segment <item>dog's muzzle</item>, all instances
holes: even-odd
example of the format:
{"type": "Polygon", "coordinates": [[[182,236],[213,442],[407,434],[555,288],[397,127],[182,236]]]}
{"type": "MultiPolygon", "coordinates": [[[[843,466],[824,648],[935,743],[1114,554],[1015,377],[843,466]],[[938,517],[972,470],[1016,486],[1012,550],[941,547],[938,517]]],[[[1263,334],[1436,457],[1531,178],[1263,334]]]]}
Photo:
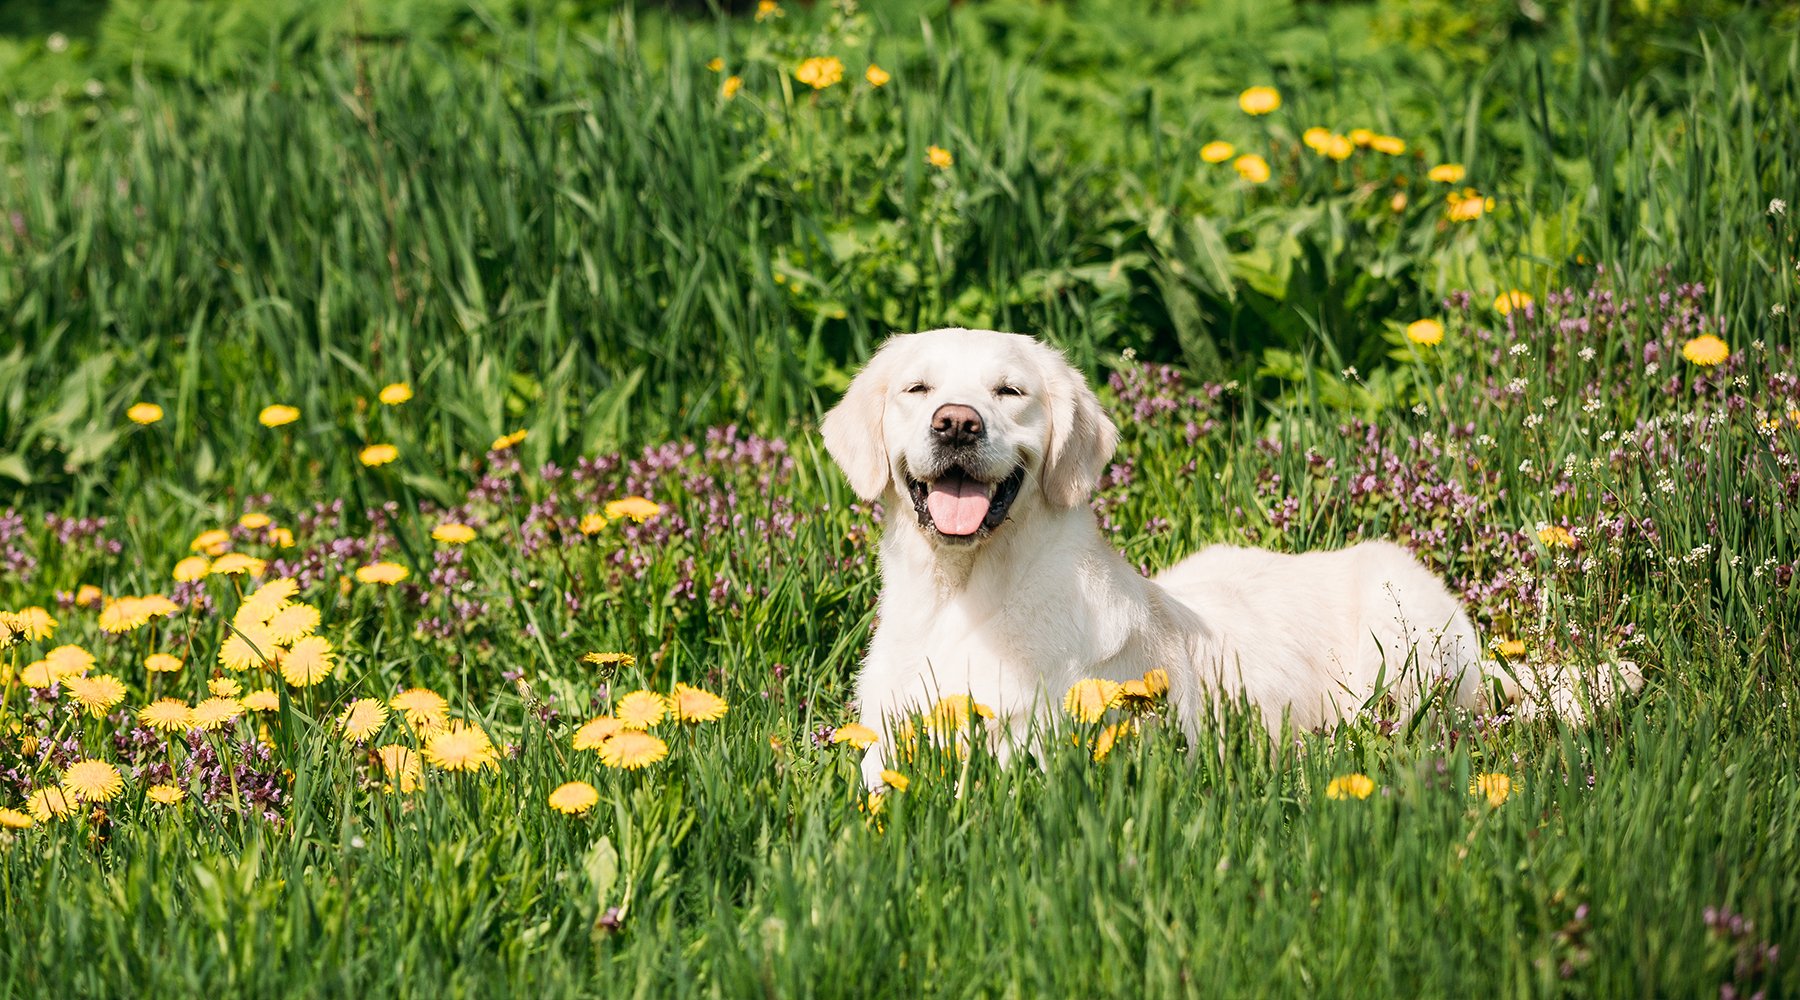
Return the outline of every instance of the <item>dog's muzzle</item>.
{"type": "Polygon", "coordinates": [[[1026,468],[1021,464],[1005,479],[995,483],[979,479],[955,465],[929,481],[909,479],[909,492],[920,524],[949,539],[972,540],[993,530],[1003,523],[1024,482],[1026,468]]]}

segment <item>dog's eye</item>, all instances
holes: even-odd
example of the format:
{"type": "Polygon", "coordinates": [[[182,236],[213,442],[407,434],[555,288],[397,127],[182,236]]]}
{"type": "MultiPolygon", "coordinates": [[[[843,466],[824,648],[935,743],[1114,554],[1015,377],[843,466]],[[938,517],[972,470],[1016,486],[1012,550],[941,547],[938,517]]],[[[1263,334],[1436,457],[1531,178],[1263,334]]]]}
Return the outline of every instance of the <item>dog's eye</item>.
{"type": "Polygon", "coordinates": [[[915,382],[907,387],[904,391],[909,394],[923,394],[930,392],[930,387],[921,382],[915,382]]]}
{"type": "Polygon", "coordinates": [[[995,395],[1001,396],[1024,397],[1025,391],[1020,387],[1008,384],[1003,384],[995,388],[995,395]]]}

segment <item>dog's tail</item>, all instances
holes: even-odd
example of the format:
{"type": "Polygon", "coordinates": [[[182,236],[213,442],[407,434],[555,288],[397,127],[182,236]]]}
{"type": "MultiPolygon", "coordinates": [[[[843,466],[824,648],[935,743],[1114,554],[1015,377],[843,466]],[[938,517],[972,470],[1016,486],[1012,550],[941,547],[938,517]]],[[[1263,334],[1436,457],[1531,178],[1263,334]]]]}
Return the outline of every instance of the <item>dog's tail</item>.
{"type": "Polygon", "coordinates": [[[1583,671],[1570,664],[1545,663],[1531,664],[1502,664],[1492,661],[1484,664],[1486,674],[1497,682],[1504,697],[1518,716],[1528,719],[1556,715],[1573,724],[1585,723],[1591,711],[1597,711],[1642,688],[1644,681],[1643,672],[1633,660],[1611,659],[1583,671]]]}

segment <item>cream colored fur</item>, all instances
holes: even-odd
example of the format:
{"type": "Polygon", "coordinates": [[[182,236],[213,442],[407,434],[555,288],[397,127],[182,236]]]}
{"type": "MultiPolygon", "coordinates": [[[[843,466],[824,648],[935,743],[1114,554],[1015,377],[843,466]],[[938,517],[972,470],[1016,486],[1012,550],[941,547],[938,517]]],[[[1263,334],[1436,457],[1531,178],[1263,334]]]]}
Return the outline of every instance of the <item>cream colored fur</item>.
{"type": "MultiPolygon", "coordinates": [[[[1459,706],[1477,706],[1484,667],[1477,636],[1464,610],[1440,580],[1400,547],[1383,541],[1294,556],[1220,545],[1205,549],[1149,580],[1139,575],[1102,537],[1087,501],[1116,446],[1116,430],[1085,381],[1058,352],[1026,336],[952,328],[890,338],[823,422],[824,442],[859,496],[885,504],[878,624],[856,686],[862,721],[885,736],[864,758],[864,780],[878,787],[891,720],[929,708],[942,695],[966,693],[997,712],[1002,756],[1022,745],[1033,718],[1045,718],[1071,684],[1088,676],[1124,681],[1157,667],[1168,670],[1173,711],[1192,737],[1216,697],[1247,696],[1274,735],[1283,722],[1310,728],[1355,713],[1382,687],[1409,713],[1427,688],[1442,678],[1459,706]],[[944,445],[931,432],[932,415],[946,403],[971,406],[986,424],[983,438],[960,463],[981,480],[997,483],[1022,466],[1026,477],[1003,523],[975,541],[944,537],[918,522],[908,490],[912,478],[942,465],[944,445]]],[[[1575,716],[1581,702],[1560,679],[1534,700],[1575,716]]],[[[1540,687],[1526,680],[1523,693],[1532,697],[1540,687]]]]}

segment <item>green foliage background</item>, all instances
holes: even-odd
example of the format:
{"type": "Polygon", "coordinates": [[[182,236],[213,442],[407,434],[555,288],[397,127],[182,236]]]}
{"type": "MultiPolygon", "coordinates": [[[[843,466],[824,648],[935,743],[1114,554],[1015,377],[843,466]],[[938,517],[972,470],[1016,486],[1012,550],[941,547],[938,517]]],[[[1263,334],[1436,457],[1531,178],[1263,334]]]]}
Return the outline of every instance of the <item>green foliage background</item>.
{"type": "MultiPolygon", "coordinates": [[[[0,261],[0,508],[23,515],[39,572],[0,580],[0,608],[44,602],[84,581],[118,594],[158,591],[197,530],[230,522],[262,493],[285,524],[320,498],[404,512],[463,503],[494,437],[523,427],[525,468],[682,439],[724,422],[789,438],[796,466],[774,489],[810,515],[787,537],[690,541],[586,615],[569,614],[558,594],[603,572],[514,557],[519,526],[499,516],[471,561],[507,622],[448,644],[419,640],[412,613],[361,591],[321,599],[359,685],[437,685],[520,748],[494,778],[441,781],[415,800],[372,793],[329,722],[345,694],[294,706],[279,728],[293,802],[280,831],[228,810],[164,821],[133,788],[109,827],[88,819],[0,844],[0,993],[102,995],[141,991],[790,995],[1716,994],[1722,984],[1798,992],[1800,831],[1792,581],[1748,569],[1794,562],[1793,484],[1730,393],[1781,416],[1794,346],[1796,228],[1770,201],[1800,204],[1800,19],[1791,5],[1710,2],[906,2],[786,7],[782,17],[546,0],[338,3],[117,0],[0,9],[0,261]],[[1193,443],[1175,423],[1126,428],[1137,479],[1106,497],[1132,561],[1159,567],[1209,541],[1323,547],[1405,526],[1406,505],[1343,505],[1308,455],[1351,469],[1363,456],[1350,417],[1402,441],[1472,423],[1497,438],[1485,468],[1407,451],[1477,491],[1506,530],[1607,516],[1617,496],[1661,533],[1653,550],[1608,549],[1596,570],[1550,572],[1540,621],[1483,620],[1522,634],[1641,625],[1651,692],[1589,725],[1466,726],[1438,717],[1396,734],[1367,718],[1273,754],[1228,715],[1213,755],[1152,734],[1098,768],[1077,747],[1037,770],[938,760],[870,826],[849,753],[810,748],[810,732],[839,722],[874,602],[872,570],[844,568],[867,527],[809,429],[887,333],[961,323],[1049,337],[1095,377],[1168,361],[1192,383],[1230,383],[1218,435],[1193,443]],[[1652,379],[1634,340],[1600,343],[1602,375],[1532,368],[1536,389],[1564,400],[1538,427],[1478,390],[1513,374],[1455,319],[1442,353],[1422,356],[1399,332],[1455,294],[1602,288],[1637,298],[1703,281],[1702,309],[1745,362],[1743,387],[1652,379]],[[644,661],[614,688],[720,675],[734,711],[648,775],[604,772],[499,673],[516,669],[578,706],[600,680],[575,662],[586,648],[630,649],[644,661]],[[666,596],[682,575],[717,572],[767,589],[749,610],[689,609],[666,596]],[[1331,163],[1299,144],[1309,125],[1397,134],[1408,152],[1331,163]],[[58,553],[46,516],[107,516],[128,546],[118,558],[58,553]],[[1576,409],[1587,398],[1620,429],[1653,421],[1662,457],[1616,460],[1576,409]],[[1459,162],[1494,208],[1473,225],[1446,222],[1434,163],[1459,162]],[[576,776],[604,788],[599,815],[577,823],[542,806],[550,787],[576,776]],[[1267,156],[1275,177],[1258,187],[1198,155],[1214,139],[1267,156]],[[1564,495],[1529,473],[1567,455],[1612,466],[1564,495]],[[815,95],[792,76],[799,59],[827,52],[846,62],[846,81],[815,95]],[[1491,812],[1464,794],[1480,770],[1514,773],[1520,790],[1491,812]],[[1362,804],[1323,799],[1330,776],[1374,774],[1384,792],[1362,804]],[[1269,475],[1305,500],[1296,527],[1273,526],[1269,475]],[[1252,83],[1281,89],[1282,111],[1249,119],[1235,100],[1252,83]],[[373,474],[354,455],[376,439],[399,443],[402,460],[373,474]],[[303,413],[277,440],[254,416],[276,401],[303,413]],[[122,416],[139,399],[164,406],[164,422],[140,431],[122,416]],[[1709,907],[1751,919],[1748,937],[1709,929],[1709,907]],[[392,380],[419,392],[403,410],[373,403],[392,380]],[[1765,968],[1747,957],[1764,940],[1787,956],[1765,968]],[[870,61],[894,74],[880,90],[861,80],[870,61]]],[[[1430,553],[1437,568],[1478,577],[1507,569],[1458,536],[1430,553]]],[[[685,466],[749,496],[770,484],[694,460],[685,466]]],[[[430,523],[399,517],[399,546],[422,566],[430,523]]],[[[673,485],[661,500],[690,513],[707,497],[673,485]]]]}

